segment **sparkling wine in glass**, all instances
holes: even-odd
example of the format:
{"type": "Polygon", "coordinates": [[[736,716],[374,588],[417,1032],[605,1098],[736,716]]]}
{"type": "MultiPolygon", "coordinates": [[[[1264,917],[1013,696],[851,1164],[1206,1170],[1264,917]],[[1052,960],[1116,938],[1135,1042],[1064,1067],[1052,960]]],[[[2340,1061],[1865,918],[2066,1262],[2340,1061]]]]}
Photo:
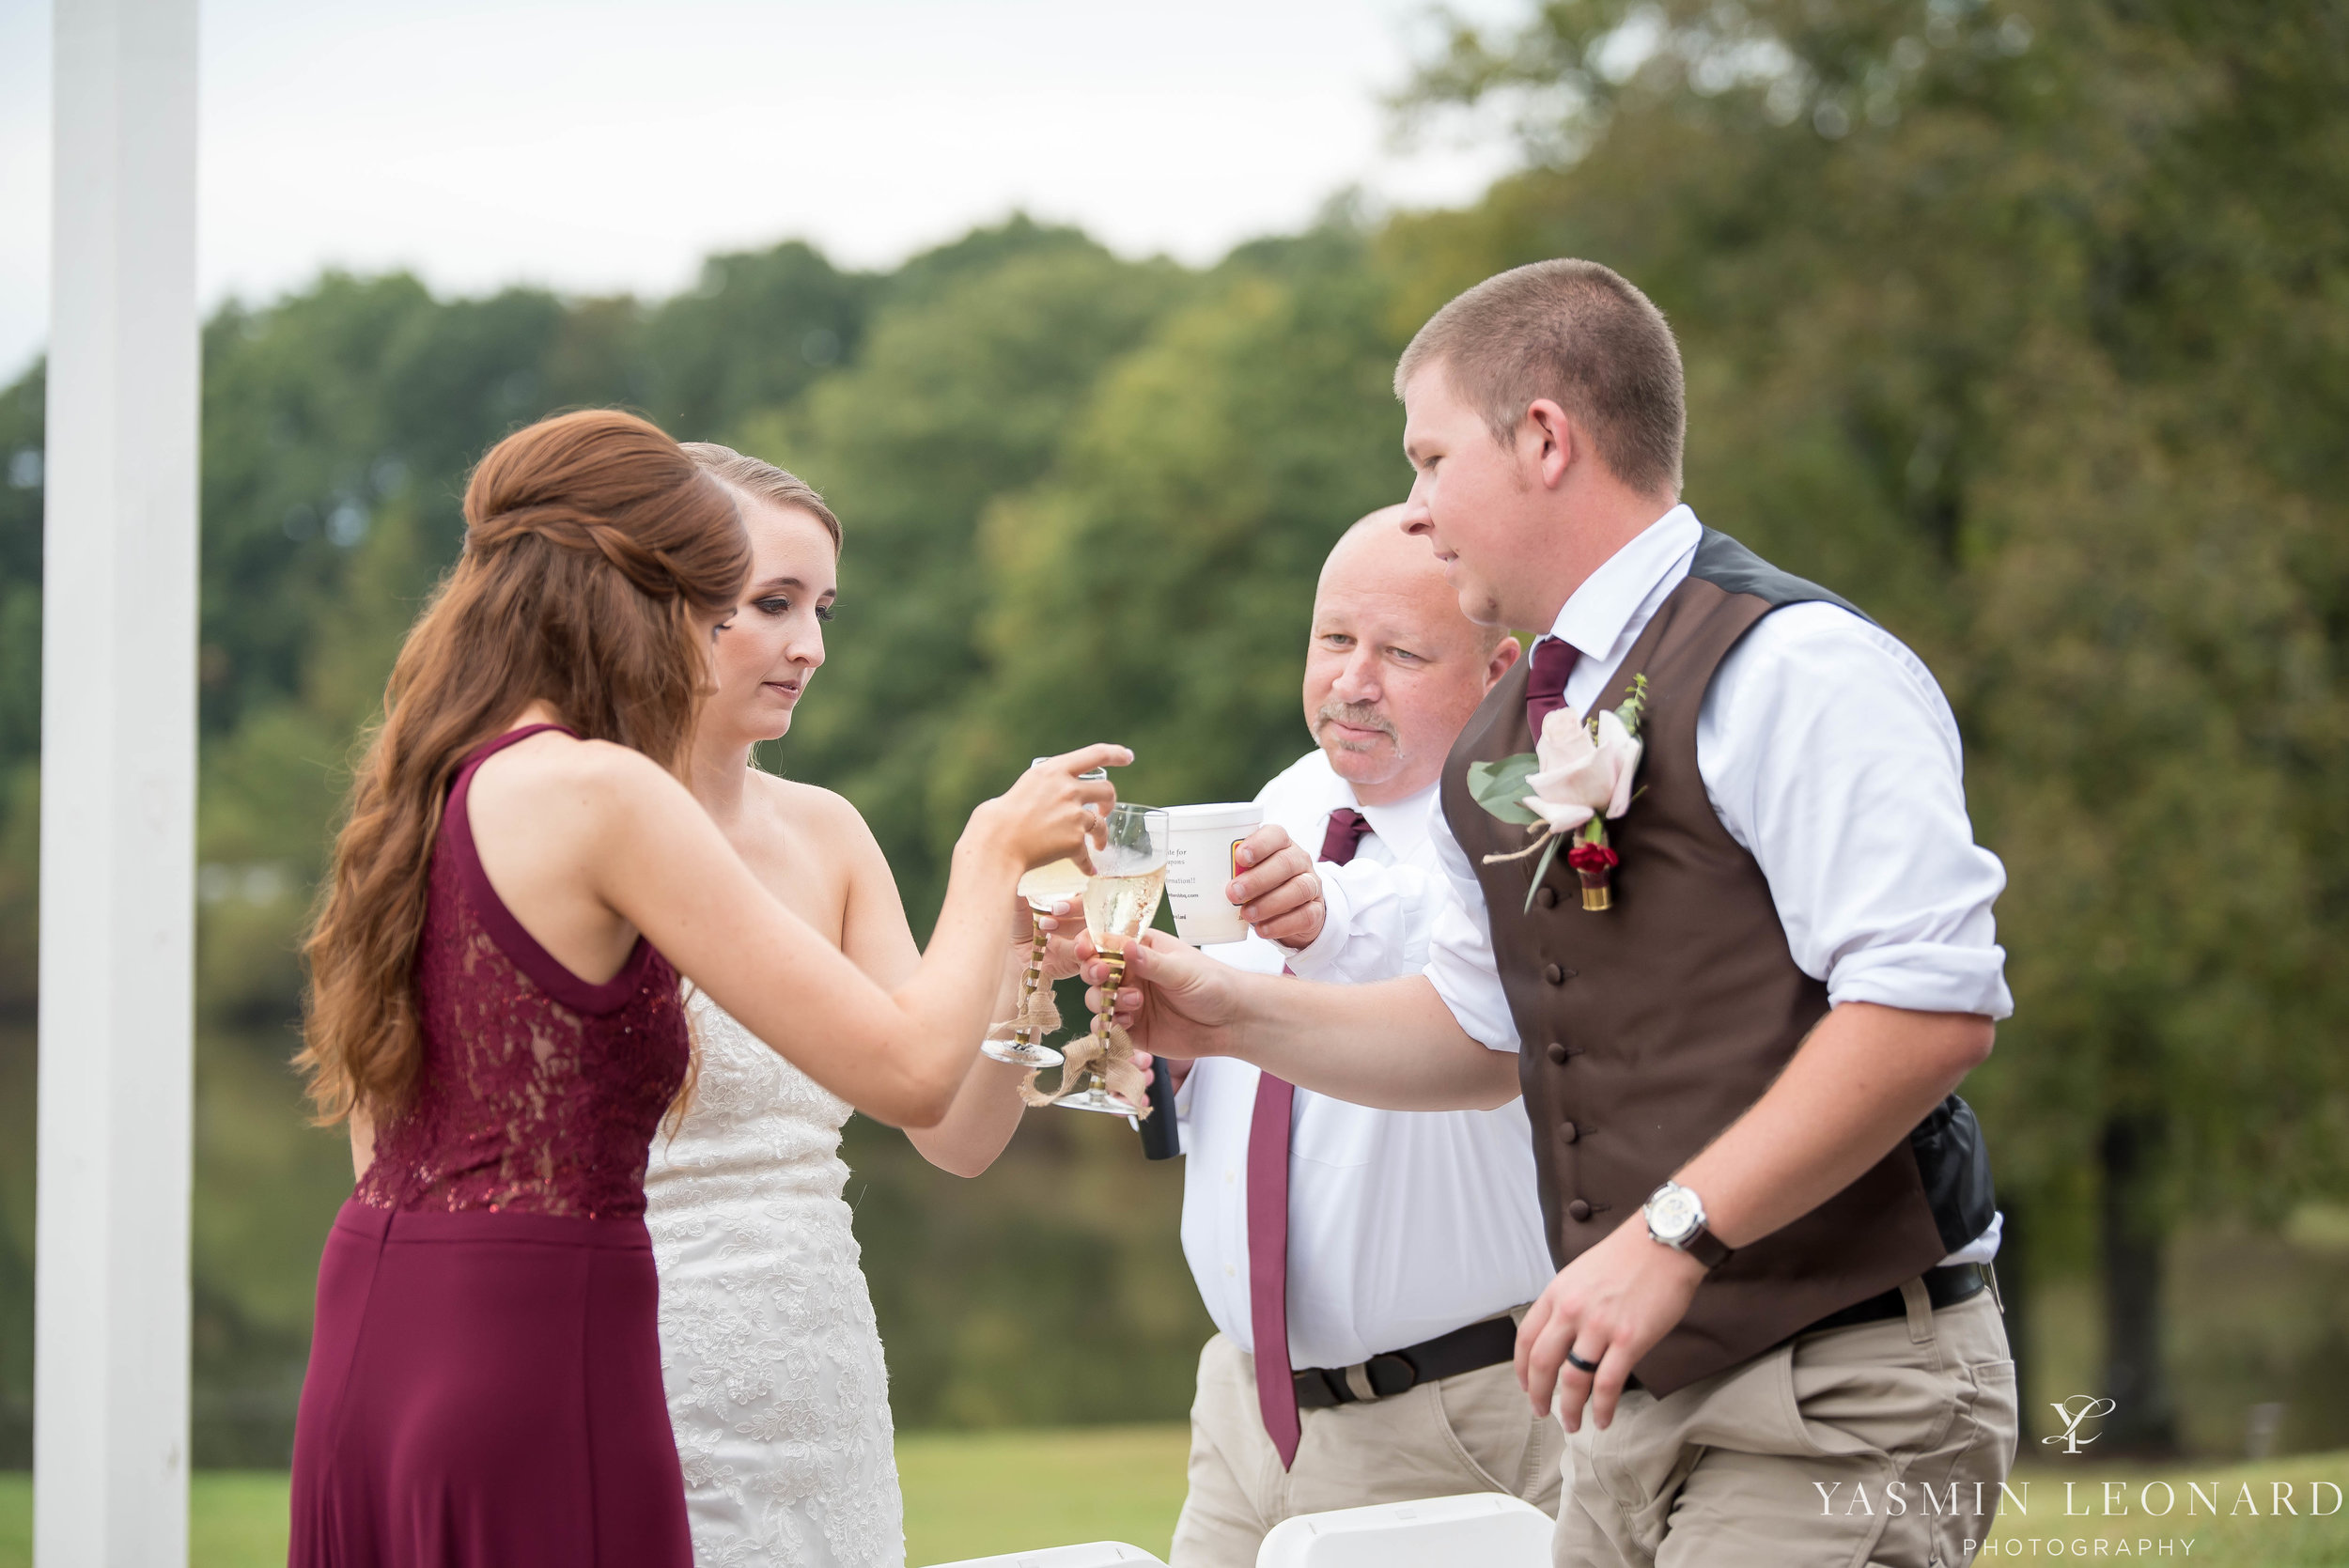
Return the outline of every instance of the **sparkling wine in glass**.
{"type": "MultiPolygon", "coordinates": [[[[1164,892],[1171,817],[1166,811],[1123,802],[1112,808],[1106,825],[1107,843],[1094,851],[1095,870],[1085,884],[1084,900],[1088,931],[1111,971],[1106,988],[1112,996],[1123,980],[1126,945],[1150,927],[1164,892]]],[[[1098,1069],[1088,1069],[1086,1084],[1055,1102],[1066,1108],[1133,1116],[1142,1109],[1109,1093],[1098,1069]]],[[[1107,1043],[1110,1021],[1106,1016],[1096,1016],[1092,1032],[1107,1043]]]]}
{"type": "MultiPolygon", "coordinates": [[[[1049,914],[1061,900],[1076,901],[1083,895],[1088,876],[1074,860],[1063,859],[1031,870],[1020,878],[1017,890],[1034,914],[1049,914]]],[[[1034,1069],[1058,1065],[1065,1060],[1060,1052],[1044,1044],[1042,1029],[1032,1030],[1021,1023],[1010,1040],[986,1040],[980,1048],[992,1060],[1034,1069]]],[[[1039,927],[1034,933],[1019,996],[1018,1018],[1025,1019],[1031,1002],[1041,985],[1042,968],[1048,939],[1039,927]]],[[[1107,778],[1106,769],[1097,768],[1080,776],[1088,780],[1107,778]]],[[[1050,758],[1034,758],[1031,766],[1042,765],[1050,758]]]]}
{"type": "MultiPolygon", "coordinates": [[[[1018,890],[1034,915],[1050,914],[1058,902],[1081,898],[1087,875],[1073,860],[1063,859],[1028,871],[1020,879],[1018,890]]],[[[1030,1028],[1022,1021],[1010,1040],[987,1040],[981,1050],[993,1060],[1034,1068],[1055,1066],[1063,1062],[1063,1054],[1043,1043],[1043,1030],[1030,1028]]],[[[1042,983],[1042,968],[1048,939],[1039,926],[1034,935],[1019,995],[1017,1017],[1023,1021],[1042,983]]]]}

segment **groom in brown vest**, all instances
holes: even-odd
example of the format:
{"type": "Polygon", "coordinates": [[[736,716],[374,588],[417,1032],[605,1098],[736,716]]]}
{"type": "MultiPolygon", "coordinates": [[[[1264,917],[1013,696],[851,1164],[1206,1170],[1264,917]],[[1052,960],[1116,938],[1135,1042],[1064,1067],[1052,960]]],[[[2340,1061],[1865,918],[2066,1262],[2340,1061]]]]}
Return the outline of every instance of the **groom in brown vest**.
{"type": "Polygon", "coordinates": [[[2016,1439],[2015,1378],[1989,1264],[1999,1239],[1985,1147],[1957,1088],[2011,1007],[1990,911],[2004,873],[1971,839],[1955,724],[1933,677],[1907,649],[1839,597],[1774,568],[1679,503],[1684,396],[1679,351],[1660,313],[1629,283],[1595,263],[1557,260],[1499,275],[1449,303],[1414,338],[1396,373],[1416,480],[1401,526],[1428,539],[1472,621],[1548,630],[1490,694],[1450,755],[1432,835],[1452,889],[1423,974],[1370,986],[1316,986],[1237,973],[1159,939],[1133,959],[1119,1004],[1147,1048],[1172,1056],[1233,1054],[1314,1091],[1395,1110],[1486,1107],[1524,1094],[1556,1277],[1521,1326],[1517,1368],[1537,1409],[1556,1408],[1570,1436],[1560,1564],[1958,1564],[1987,1533],[2016,1439]]]}

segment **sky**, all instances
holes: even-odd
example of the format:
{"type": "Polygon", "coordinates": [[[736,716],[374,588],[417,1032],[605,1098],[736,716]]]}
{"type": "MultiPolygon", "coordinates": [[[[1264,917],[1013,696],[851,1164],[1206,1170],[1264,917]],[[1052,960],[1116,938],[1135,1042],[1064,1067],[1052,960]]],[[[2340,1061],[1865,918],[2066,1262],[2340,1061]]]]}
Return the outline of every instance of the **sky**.
{"type": "MultiPolygon", "coordinates": [[[[1210,261],[1241,239],[1299,227],[1336,191],[1358,186],[1375,205],[1447,206],[1470,200],[1511,161],[1504,139],[1449,129],[1399,147],[1382,101],[1435,36],[1425,0],[1187,0],[1179,7],[1100,0],[202,0],[198,271],[203,305],[273,298],[333,266],[366,272],[409,267],[442,292],[476,293],[511,282],[660,296],[690,284],[703,255],[804,237],[843,264],[879,268],[1016,210],[1083,226],[1122,253],[1210,261]]],[[[48,270],[50,0],[0,0],[0,380],[14,379],[45,340],[48,270]]],[[[1521,15],[1526,0],[1454,0],[1454,10],[1484,22],[1521,15]]]]}

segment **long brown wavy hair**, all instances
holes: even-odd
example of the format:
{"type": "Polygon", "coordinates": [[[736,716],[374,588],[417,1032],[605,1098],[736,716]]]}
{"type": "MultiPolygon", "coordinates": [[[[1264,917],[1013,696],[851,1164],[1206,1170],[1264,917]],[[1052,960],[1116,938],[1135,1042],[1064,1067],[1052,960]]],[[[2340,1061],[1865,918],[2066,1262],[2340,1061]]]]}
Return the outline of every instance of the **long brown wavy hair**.
{"type": "Polygon", "coordinates": [[[585,411],[550,417],[493,446],[474,472],[464,498],[465,547],[405,640],[386,688],[381,719],[366,740],[304,947],[309,971],[303,1049],[296,1059],[321,1124],[398,1110],[412,1091],[423,1054],[412,972],[426,914],[430,862],[446,795],[464,759],[538,698],[583,737],[630,746],[680,775],[708,679],[708,624],[732,610],[750,566],[750,546],[731,494],[654,425],[616,411],[585,411]]]}

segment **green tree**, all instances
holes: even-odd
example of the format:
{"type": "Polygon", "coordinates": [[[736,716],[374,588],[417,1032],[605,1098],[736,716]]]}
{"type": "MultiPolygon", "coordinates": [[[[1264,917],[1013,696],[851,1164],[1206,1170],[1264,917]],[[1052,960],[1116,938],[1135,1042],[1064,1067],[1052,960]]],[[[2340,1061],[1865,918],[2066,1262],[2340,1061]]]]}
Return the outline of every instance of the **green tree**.
{"type": "Polygon", "coordinates": [[[513,288],[484,300],[440,303],[404,273],[366,280],[330,272],[310,289],[257,310],[231,304],[206,326],[202,484],[203,567],[201,675],[206,736],[224,735],[247,713],[301,690],[304,654],[319,625],[341,613],[350,597],[350,558],[384,505],[415,505],[434,548],[396,592],[412,601],[455,553],[462,531],[459,505],[466,474],[487,445],[511,429],[561,407],[624,399],[637,332],[634,307],[591,303],[573,307],[545,291],[513,288]]]}
{"type": "Polygon", "coordinates": [[[711,439],[749,412],[788,406],[832,367],[855,359],[879,280],[865,274],[839,272],[818,250],[793,240],[762,252],[721,255],[705,261],[697,286],[653,309],[644,327],[645,368],[629,379],[629,396],[680,440],[711,439]]]}
{"type": "Polygon", "coordinates": [[[1111,370],[1071,428],[1062,458],[1045,481],[995,502],[985,521],[987,608],[980,643],[994,677],[965,711],[932,774],[932,818],[941,831],[1031,755],[1106,737],[1133,745],[1138,762],[1118,780],[1122,795],[1153,801],[1247,798],[1311,742],[1299,711],[1299,680],[1315,582],[1326,551],[1357,516],[1400,499],[1409,487],[1390,380],[1399,343],[1386,325],[1386,292],[1360,235],[1330,230],[1284,246],[1258,246],[1220,269],[1209,293],[1170,318],[1111,370]]]}
{"type": "Polygon", "coordinates": [[[975,627],[988,601],[975,554],[979,519],[993,499],[1031,484],[1049,469],[1105,366],[1134,345],[1187,286],[1171,263],[1125,264],[1093,244],[1072,245],[1050,230],[1031,230],[1026,242],[988,264],[941,269],[949,274],[877,312],[855,365],[816,386],[799,408],[744,421],[739,444],[793,468],[820,489],[844,520],[843,591],[829,661],[782,754],[787,771],[845,791],[869,818],[900,879],[919,929],[926,926],[942,889],[942,869],[962,820],[931,812],[929,793],[957,716],[987,675],[975,627]]]}
{"type": "Polygon", "coordinates": [[[37,805],[41,634],[40,582],[45,405],[45,367],[38,363],[14,384],[0,392],[0,1020],[30,1022],[35,997],[34,973],[37,959],[38,841],[37,805]]]}
{"type": "MultiPolygon", "coordinates": [[[[1314,581],[1326,548],[1356,515],[1395,498],[1406,484],[1389,379],[1394,349],[1359,236],[1328,234],[1252,250],[1112,360],[1036,442],[1050,467],[994,470],[969,492],[984,520],[953,569],[976,576],[954,602],[967,607],[958,657],[973,674],[929,714],[923,753],[877,765],[910,770],[902,805],[935,846],[949,843],[972,804],[1036,753],[1106,737],[1131,742],[1141,760],[1118,781],[1129,799],[1190,800],[1249,795],[1308,743],[1298,710],[1299,669],[1314,581]]],[[[848,1138],[864,1256],[893,1366],[893,1404],[902,1423],[963,1425],[1177,1418],[1190,1402],[1197,1349],[1210,1329],[1176,1245],[1180,1168],[1144,1164],[1128,1129],[1103,1118],[1043,1111],[1031,1116],[1003,1164],[978,1184],[931,1172],[898,1136],[860,1122],[848,1138]]],[[[856,584],[865,512],[848,509],[848,598],[871,595],[856,584]]],[[[853,614],[837,644],[870,634],[853,614]]],[[[841,712],[870,722],[869,697],[841,712]]]]}

